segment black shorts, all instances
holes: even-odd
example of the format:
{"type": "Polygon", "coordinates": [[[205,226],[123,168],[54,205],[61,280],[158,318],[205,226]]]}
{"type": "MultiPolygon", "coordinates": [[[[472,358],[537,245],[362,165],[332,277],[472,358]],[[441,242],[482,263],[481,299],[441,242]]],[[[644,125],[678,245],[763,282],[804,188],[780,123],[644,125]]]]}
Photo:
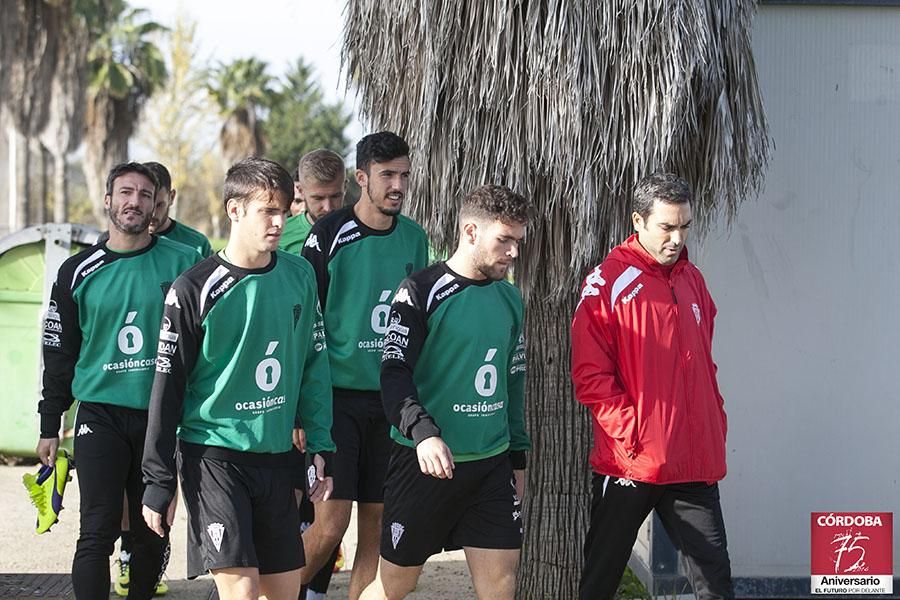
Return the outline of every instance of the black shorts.
{"type": "Polygon", "coordinates": [[[337,447],[330,464],[331,474],[334,479],[333,499],[352,500],[371,503],[383,503],[384,482],[391,450],[390,427],[386,419],[379,391],[358,391],[335,388],[334,395],[332,437],[337,447]]]}
{"type": "Polygon", "coordinates": [[[243,567],[257,567],[260,574],[280,573],[300,568],[305,562],[299,531],[300,524],[294,492],[291,467],[248,466],[213,458],[192,456],[182,452],[180,456],[182,489],[189,518],[187,572],[190,579],[215,569],[243,567]]]}
{"type": "Polygon", "coordinates": [[[424,564],[428,557],[443,550],[470,547],[494,549],[520,549],[522,544],[522,525],[521,506],[515,494],[512,465],[507,453],[477,461],[456,463],[452,479],[441,480],[421,473],[415,449],[394,443],[385,488],[385,500],[381,538],[381,556],[392,563],[402,566],[416,566],[424,564]]]}

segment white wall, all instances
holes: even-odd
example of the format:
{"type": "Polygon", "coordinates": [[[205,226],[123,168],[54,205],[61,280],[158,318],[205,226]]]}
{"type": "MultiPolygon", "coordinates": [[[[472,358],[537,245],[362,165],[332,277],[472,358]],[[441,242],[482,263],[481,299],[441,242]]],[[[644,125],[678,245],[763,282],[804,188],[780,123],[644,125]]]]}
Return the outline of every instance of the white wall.
{"type": "MultiPolygon", "coordinates": [[[[760,6],[754,29],[755,56],[775,149],[762,197],[744,205],[731,232],[720,226],[694,251],[719,307],[715,353],[730,423],[728,446],[729,474],[721,487],[735,576],[808,576],[810,511],[900,511],[900,367],[897,360],[900,347],[900,39],[900,7],[760,6]]],[[[894,551],[894,574],[900,573],[900,552],[894,551]]],[[[895,524],[895,549],[900,538],[895,524]]]]}

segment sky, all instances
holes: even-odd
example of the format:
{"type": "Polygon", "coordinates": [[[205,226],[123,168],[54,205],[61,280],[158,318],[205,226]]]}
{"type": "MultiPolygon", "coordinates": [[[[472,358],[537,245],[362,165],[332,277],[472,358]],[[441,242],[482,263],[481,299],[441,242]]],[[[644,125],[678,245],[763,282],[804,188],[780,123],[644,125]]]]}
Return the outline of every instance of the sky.
{"type": "Polygon", "coordinates": [[[252,0],[248,2],[232,3],[219,0],[130,0],[130,6],[148,9],[152,19],[166,26],[173,26],[178,12],[183,11],[197,23],[196,39],[201,60],[228,62],[234,59],[253,56],[268,62],[270,75],[280,76],[300,56],[313,65],[326,98],[330,101],[341,101],[354,116],[347,132],[352,144],[364,133],[363,125],[355,118],[354,96],[352,91],[345,95],[343,77],[340,71],[340,55],[343,24],[342,15],[344,0],[252,0]]]}

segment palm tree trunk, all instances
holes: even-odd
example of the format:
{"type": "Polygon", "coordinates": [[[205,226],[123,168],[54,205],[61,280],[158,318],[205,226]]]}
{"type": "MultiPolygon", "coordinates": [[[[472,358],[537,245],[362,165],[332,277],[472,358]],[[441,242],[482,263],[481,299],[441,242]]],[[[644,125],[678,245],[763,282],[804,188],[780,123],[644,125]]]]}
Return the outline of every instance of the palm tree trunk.
{"type": "Polygon", "coordinates": [[[53,167],[52,171],[53,179],[53,222],[58,223],[62,223],[66,222],[68,215],[68,207],[67,162],[65,154],[58,152],[53,152],[53,167]]]}
{"type": "MultiPolygon", "coordinates": [[[[569,318],[576,306],[572,294],[562,301],[538,300],[530,302],[526,311],[526,330],[528,371],[526,395],[528,399],[527,419],[533,447],[526,472],[528,480],[524,509],[526,517],[521,564],[529,567],[520,569],[516,598],[577,598],[582,563],[582,541],[587,530],[590,501],[587,457],[592,435],[589,421],[574,397],[569,374],[570,357],[569,318]]],[[[535,297],[549,298],[550,294],[535,289],[535,297]]]]}
{"type": "MultiPolygon", "coordinates": [[[[49,177],[50,159],[48,150],[36,139],[32,139],[33,154],[37,160],[37,187],[33,210],[33,218],[32,223],[42,224],[47,222],[47,207],[49,199],[49,177]]],[[[32,181],[36,178],[32,176],[32,181]]]]}

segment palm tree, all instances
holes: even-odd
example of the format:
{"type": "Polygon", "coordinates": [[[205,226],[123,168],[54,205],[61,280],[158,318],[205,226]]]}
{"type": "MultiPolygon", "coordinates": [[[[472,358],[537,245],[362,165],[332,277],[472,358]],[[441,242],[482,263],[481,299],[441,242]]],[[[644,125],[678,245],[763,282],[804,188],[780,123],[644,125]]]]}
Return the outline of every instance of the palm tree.
{"type": "Polygon", "coordinates": [[[262,127],[258,110],[269,106],[275,101],[276,93],[272,88],[273,78],[266,73],[267,63],[252,57],[236,60],[229,64],[220,63],[212,72],[207,88],[224,118],[224,122],[219,135],[222,152],[226,168],[245,157],[262,155],[266,149],[262,127]]]}
{"type": "Polygon", "coordinates": [[[99,34],[90,51],[89,58],[90,80],[86,110],[85,167],[89,193],[97,222],[104,222],[102,202],[106,174],[115,163],[128,159],[128,143],[136,127],[144,102],[167,80],[167,71],[164,59],[159,49],[152,40],[153,36],[167,29],[161,25],[146,19],[146,10],[129,8],[123,0],[108,0],[105,11],[92,25],[99,34]]]}
{"type": "Polygon", "coordinates": [[[0,99],[7,127],[6,135],[12,140],[9,159],[22,185],[9,190],[10,201],[15,203],[16,222],[8,223],[11,230],[22,228],[27,224],[29,199],[32,187],[31,174],[31,158],[37,145],[36,138],[47,125],[51,97],[45,91],[53,77],[59,53],[60,31],[65,22],[57,7],[51,3],[25,0],[11,0],[0,3],[0,99]],[[21,167],[16,163],[21,154],[21,167]]]}
{"type": "Polygon", "coordinates": [[[569,324],[580,279],[629,231],[628,198],[637,179],[659,168],[674,171],[688,178],[696,188],[695,220],[701,230],[720,213],[732,216],[742,200],[759,191],[770,147],[750,44],[753,0],[607,0],[487,0],[483,2],[452,2],[352,0],[348,3],[343,53],[352,80],[359,85],[363,112],[375,127],[393,129],[408,138],[414,153],[410,194],[412,215],[428,228],[435,245],[446,250],[455,240],[456,200],[482,182],[503,183],[529,196],[538,208],[515,276],[527,303],[529,426],[533,442],[525,510],[527,516],[519,598],[576,597],[589,502],[587,456],[591,436],[589,420],[573,398],[569,376],[569,324]]]}
{"type": "Polygon", "coordinates": [[[87,73],[84,68],[91,45],[89,26],[90,16],[96,14],[101,0],[79,0],[76,4],[60,3],[59,10],[63,12],[65,25],[59,32],[59,54],[55,71],[49,87],[50,102],[48,123],[40,137],[42,145],[52,158],[53,166],[53,222],[66,222],[68,215],[68,155],[80,146],[84,133],[84,116],[86,104],[87,73]]]}

